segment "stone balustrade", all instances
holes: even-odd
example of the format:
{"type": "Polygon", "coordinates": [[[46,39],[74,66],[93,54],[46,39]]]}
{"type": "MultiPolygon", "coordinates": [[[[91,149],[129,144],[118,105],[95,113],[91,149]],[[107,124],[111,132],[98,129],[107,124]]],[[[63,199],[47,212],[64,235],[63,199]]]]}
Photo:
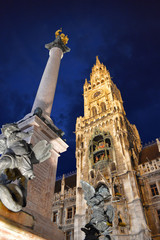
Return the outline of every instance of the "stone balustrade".
{"type": "Polygon", "coordinates": [[[66,219],[66,223],[67,225],[70,224],[74,224],[74,218],[70,218],[72,219],[66,219]]]}
{"type": "Polygon", "coordinates": [[[72,188],[71,188],[67,190],[65,190],[64,195],[61,195],[61,192],[55,193],[54,196],[53,202],[59,201],[63,198],[64,199],[68,199],[76,196],[76,187],[72,188]]]}
{"type": "Polygon", "coordinates": [[[141,175],[150,173],[160,170],[160,159],[156,159],[150,162],[147,162],[138,166],[141,175]]]}

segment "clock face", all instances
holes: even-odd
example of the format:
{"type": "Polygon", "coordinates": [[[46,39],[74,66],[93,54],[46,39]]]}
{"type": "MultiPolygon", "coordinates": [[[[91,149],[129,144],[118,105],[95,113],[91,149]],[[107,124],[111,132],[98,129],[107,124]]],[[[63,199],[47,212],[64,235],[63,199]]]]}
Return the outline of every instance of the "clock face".
{"type": "Polygon", "coordinates": [[[98,97],[101,93],[102,92],[98,91],[93,94],[93,98],[94,98],[98,97]]]}

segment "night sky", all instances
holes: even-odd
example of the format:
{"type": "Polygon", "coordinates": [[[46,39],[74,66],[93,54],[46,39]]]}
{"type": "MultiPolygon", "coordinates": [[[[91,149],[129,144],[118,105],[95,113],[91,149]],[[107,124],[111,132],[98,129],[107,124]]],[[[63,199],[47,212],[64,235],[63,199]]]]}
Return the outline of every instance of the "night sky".
{"type": "Polygon", "coordinates": [[[56,126],[64,131],[69,147],[67,152],[62,154],[59,160],[58,171],[58,176],[64,173],[70,172],[76,169],[75,152],[75,124],[77,116],[83,116],[83,86],[85,78],[89,79],[92,67],[95,63],[97,55],[110,72],[112,79],[121,92],[125,110],[129,121],[137,126],[143,143],[146,143],[160,137],[160,106],[159,102],[160,94],[160,82],[159,78],[160,62],[160,0],[125,0],[80,1],[26,0],[16,0],[12,1],[4,0],[0,0],[0,113],[0,126],[6,123],[15,122],[31,111],[32,106],[36,92],[48,58],[48,50],[44,48],[45,44],[51,42],[54,38],[54,34],[56,30],[62,27],[64,33],[69,36],[68,48],[71,47],[71,52],[65,54],[61,62],[59,75],[55,98],[53,106],[52,117],[56,126]]]}

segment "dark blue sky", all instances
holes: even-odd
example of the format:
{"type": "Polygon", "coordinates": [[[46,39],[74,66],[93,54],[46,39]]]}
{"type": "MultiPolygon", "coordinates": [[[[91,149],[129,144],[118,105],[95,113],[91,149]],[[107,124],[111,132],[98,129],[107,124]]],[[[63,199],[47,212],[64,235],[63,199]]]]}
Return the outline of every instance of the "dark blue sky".
{"type": "Polygon", "coordinates": [[[159,122],[160,112],[160,106],[159,102],[160,94],[159,66],[160,62],[160,13],[159,15],[160,4],[159,0],[145,1],[133,0],[129,0],[78,1],[24,0],[0,0],[0,30],[1,32],[0,43],[0,124],[17,121],[30,111],[35,97],[38,86],[48,58],[48,51],[43,47],[46,43],[51,42],[54,38],[54,32],[62,26],[63,32],[69,36],[69,41],[68,45],[71,49],[71,52],[65,54],[61,62],[58,82],[52,114],[55,124],[65,132],[67,141],[70,147],[67,152],[63,154],[59,160],[58,175],[75,170],[75,134],[74,136],[76,118],[83,115],[83,101],[82,92],[85,77],[88,79],[97,54],[99,57],[100,61],[104,63],[109,71],[115,84],[120,89],[124,103],[125,111],[130,122],[136,124],[140,134],[143,143],[154,140],[156,137],[160,137],[160,126],[159,122]]]}

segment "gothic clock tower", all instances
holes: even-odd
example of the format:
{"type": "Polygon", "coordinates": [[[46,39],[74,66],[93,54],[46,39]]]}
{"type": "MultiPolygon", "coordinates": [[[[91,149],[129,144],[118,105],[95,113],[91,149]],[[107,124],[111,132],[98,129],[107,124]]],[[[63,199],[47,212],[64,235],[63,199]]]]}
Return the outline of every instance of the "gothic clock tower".
{"type": "Polygon", "coordinates": [[[84,200],[82,188],[80,182],[81,179],[86,181],[95,187],[100,182],[106,183],[112,195],[111,203],[115,209],[115,216],[113,224],[111,222],[113,239],[119,239],[128,240],[133,238],[136,239],[149,239],[148,236],[145,217],[140,199],[140,195],[138,187],[136,174],[137,170],[139,154],[141,147],[141,142],[139,134],[135,125],[130,124],[126,116],[120,91],[116,86],[111,79],[110,73],[97,57],[90,76],[90,81],[85,80],[84,89],[84,117],[77,118],[76,127],[76,148],[77,170],[77,183],[76,206],[76,212],[74,226],[74,240],[81,240],[85,238],[81,229],[88,221],[90,216],[90,212],[84,200]]]}

